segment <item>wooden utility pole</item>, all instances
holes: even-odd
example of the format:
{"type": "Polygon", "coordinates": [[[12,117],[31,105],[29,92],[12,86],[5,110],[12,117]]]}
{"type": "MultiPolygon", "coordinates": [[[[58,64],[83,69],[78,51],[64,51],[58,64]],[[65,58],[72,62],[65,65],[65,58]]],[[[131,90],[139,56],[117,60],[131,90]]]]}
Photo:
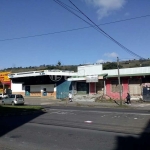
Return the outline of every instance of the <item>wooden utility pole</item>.
{"type": "Polygon", "coordinates": [[[118,72],[118,76],[119,90],[120,102],[120,106],[122,106],[122,87],[120,81],[120,77],[119,64],[119,58],[117,56],[117,64],[118,72]]]}

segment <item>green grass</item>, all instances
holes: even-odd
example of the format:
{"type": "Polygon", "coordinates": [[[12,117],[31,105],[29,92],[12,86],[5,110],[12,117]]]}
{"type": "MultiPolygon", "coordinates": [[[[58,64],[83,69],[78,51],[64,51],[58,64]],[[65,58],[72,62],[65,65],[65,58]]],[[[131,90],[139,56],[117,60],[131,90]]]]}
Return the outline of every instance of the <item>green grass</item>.
{"type": "Polygon", "coordinates": [[[0,114],[9,113],[14,113],[25,112],[29,112],[41,110],[44,109],[40,106],[14,106],[4,105],[2,106],[1,104],[0,109],[0,114]]]}

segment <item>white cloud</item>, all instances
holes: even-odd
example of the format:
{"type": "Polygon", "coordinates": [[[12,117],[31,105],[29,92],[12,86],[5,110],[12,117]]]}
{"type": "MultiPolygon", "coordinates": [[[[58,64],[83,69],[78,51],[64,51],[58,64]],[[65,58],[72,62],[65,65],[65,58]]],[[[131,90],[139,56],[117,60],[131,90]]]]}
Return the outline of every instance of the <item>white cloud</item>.
{"type": "Polygon", "coordinates": [[[106,62],[102,59],[98,60],[97,59],[96,63],[101,63],[106,62]]]}
{"type": "Polygon", "coordinates": [[[114,58],[118,57],[118,54],[114,52],[110,53],[106,53],[103,55],[110,58],[114,58]]]}
{"type": "Polygon", "coordinates": [[[120,9],[125,5],[126,1],[127,0],[84,0],[86,3],[91,4],[99,9],[97,10],[98,18],[99,19],[103,19],[101,18],[106,17],[108,16],[115,11],[119,10],[120,9]]]}
{"type": "Polygon", "coordinates": [[[127,12],[123,15],[128,16],[131,14],[127,12]]]}

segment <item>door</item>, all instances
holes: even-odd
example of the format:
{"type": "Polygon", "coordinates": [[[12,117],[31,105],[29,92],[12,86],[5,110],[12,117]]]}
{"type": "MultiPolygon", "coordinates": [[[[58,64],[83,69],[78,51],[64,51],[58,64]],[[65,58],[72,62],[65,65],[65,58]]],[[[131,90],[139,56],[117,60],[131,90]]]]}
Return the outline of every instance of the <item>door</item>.
{"type": "Polygon", "coordinates": [[[96,92],[96,83],[89,83],[90,85],[89,84],[90,88],[90,94],[95,94],[96,92]]]}
{"type": "Polygon", "coordinates": [[[30,96],[30,86],[25,86],[25,96],[30,96]]]}
{"type": "Polygon", "coordinates": [[[46,88],[43,88],[43,96],[47,96],[47,92],[46,88]]]}
{"type": "Polygon", "coordinates": [[[90,94],[89,93],[89,83],[83,82],[77,82],[77,94],[82,95],[90,94]]]}
{"type": "Polygon", "coordinates": [[[11,104],[9,103],[10,101],[8,97],[7,98],[6,96],[3,100],[5,104],[11,104]]]}
{"type": "Polygon", "coordinates": [[[73,90],[72,89],[72,85],[71,81],[65,81],[61,82],[58,82],[56,83],[57,87],[56,86],[57,95],[58,100],[59,99],[68,98],[69,91],[73,90]]]}
{"type": "Polygon", "coordinates": [[[143,100],[146,101],[150,101],[150,87],[143,87],[143,100]]]}

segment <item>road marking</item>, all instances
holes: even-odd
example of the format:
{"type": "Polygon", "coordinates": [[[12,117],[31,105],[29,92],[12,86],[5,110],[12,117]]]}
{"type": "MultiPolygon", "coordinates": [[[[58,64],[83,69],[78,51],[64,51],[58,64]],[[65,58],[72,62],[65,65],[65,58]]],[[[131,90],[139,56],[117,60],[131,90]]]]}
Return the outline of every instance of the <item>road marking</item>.
{"type": "Polygon", "coordinates": [[[94,121],[83,121],[86,123],[92,123],[94,121]]]}
{"type": "Polygon", "coordinates": [[[44,102],[46,103],[41,103],[41,105],[45,105],[54,104],[51,102],[52,103],[48,102],[49,103],[44,102]]]}
{"type": "Polygon", "coordinates": [[[70,114],[73,115],[71,114],[76,115],[74,113],[66,112],[61,111],[63,112],[60,111],[57,111],[55,112],[51,112],[51,114],[56,114],[63,115],[70,114]]]}
{"type": "MultiPolygon", "coordinates": [[[[131,115],[129,114],[136,115],[140,115],[143,116],[141,115],[150,116],[150,114],[143,113],[139,113],[127,112],[113,112],[109,111],[111,112],[107,111],[89,111],[88,109],[88,112],[93,113],[103,113],[107,114],[105,113],[109,114],[113,114],[111,113],[116,114],[122,114],[131,115]]],[[[81,110],[72,110],[58,109],[48,109],[54,111],[55,110],[56,112],[56,110],[70,112],[82,112],[83,113],[84,112],[85,114],[86,110],[85,111],[81,110]]],[[[120,117],[120,116],[119,115],[119,117],[120,117]]]]}

